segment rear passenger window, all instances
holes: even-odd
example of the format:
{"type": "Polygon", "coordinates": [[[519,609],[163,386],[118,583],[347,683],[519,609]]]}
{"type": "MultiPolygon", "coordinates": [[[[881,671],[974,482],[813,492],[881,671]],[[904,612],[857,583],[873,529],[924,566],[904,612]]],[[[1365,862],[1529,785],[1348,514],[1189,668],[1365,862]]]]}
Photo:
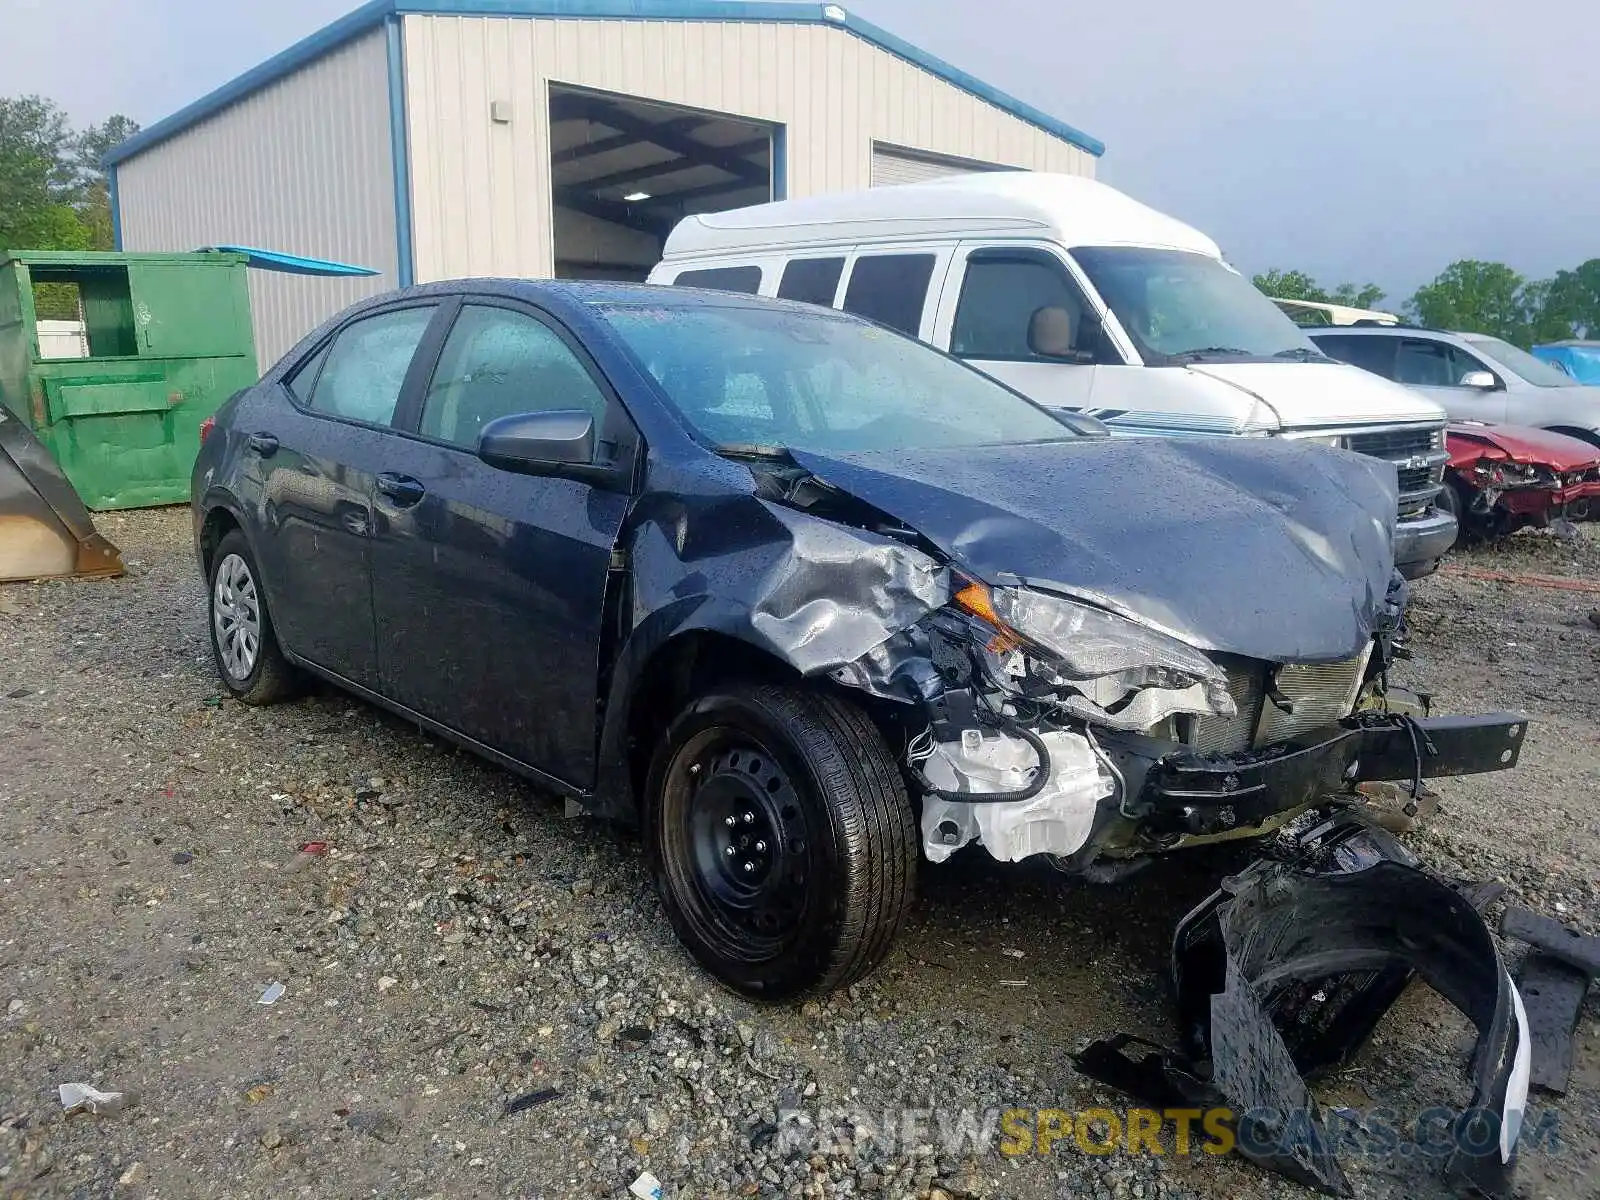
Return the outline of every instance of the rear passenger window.
{"type": "Polygon", "coordinates": [[[308,405],[321,368],[328,355],[332,342],[326,342],[317,352],[295,369],[285,382],[285,386],[299,403],[308,405]]]}
{"type": "Polygon", "coordinates": [[[914,337],[918,334],[936,258],[932,253],[906,255],[877,255],[858,258],[852,271],[843,306],[845,310],[899,330],[914,337]]]}
{"type": "Polygon", "coordinates": [[[845,260],[842,256],[833,258],[801,259],[789,262],[784,271],[777,294],[779,298],[832,307],[845,260]]]}
{"type": "Polygon", "coordinates": [[[319,412],[379,425],[390,423],[414,353],[436,311],[432,305],[396,310],[354,322],[339,333],[325,359],[311,395],[310,407],[319,412]]]}
{"type": "Polygon", "coordinates": [[[684,271],[675,278],[674,285],[750,294],[758,294],[762,280],[761,268],[756,266],[742,266],[684,271]]]}
{"type": "Polygon", "coordinates": [[[1313,339],[1315,346],[1331,357],[1389,379],[1394,379],[1396,339],[1389,337],[1373,337],[1330,335],[1317,334],[1313,339]]]}

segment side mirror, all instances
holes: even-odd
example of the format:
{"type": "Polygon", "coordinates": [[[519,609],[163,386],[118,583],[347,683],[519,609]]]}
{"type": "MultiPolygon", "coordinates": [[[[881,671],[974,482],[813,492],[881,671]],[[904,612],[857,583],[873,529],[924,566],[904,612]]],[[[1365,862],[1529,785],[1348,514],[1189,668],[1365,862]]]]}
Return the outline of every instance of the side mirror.
{"type": "Polygon", "coordinates": [[[592,465],[594,460],[596,434],[593,416],[586,410],[557,410],[507,416],[494,420],[483,428],[478,445],[478,456],[484,463],[501,470],[529,474],[548,473],[554,468],[592,465]]]}
{"type": "Polygon", "coordinates": [[[1496,378],[1491,372],[1483,370],[1476,370],[1464,373],[1459,381],[1459,386],[1484,390],[1494,390],[1499,386],[1496,378]]]}

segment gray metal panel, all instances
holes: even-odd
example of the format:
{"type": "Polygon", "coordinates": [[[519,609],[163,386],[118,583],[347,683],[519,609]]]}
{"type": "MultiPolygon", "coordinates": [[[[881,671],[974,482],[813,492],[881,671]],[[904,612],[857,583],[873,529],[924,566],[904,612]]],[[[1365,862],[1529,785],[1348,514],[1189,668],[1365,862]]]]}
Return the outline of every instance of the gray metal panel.
{"type": "Polygon", "coordinates": [[[418,281],[479,274],[551,275],[552,271],[549,86],[572,85],[786,126],[788,153],[787,189],[790,198],[870,186],[874,141],[940,155],[1034,170],[1093,176],[1095,159],[1082,149],[838,26],[742,21],[605,20],[407,15],[404,26],[415,265],[418,281]],[[489,117],[493,101],[506,101],[511,120],[498,124],[489,117]]]}
{"type": "Polygon", "coordinates": [[[357,300],[398,285],[386,39],[380,27],[121,163],[116,168],[124,250],[188,250],[215,244],[240,244],[372,267],[382,273],[376,277],[323,279],[250,271],[250,290],[258,361],[264,369],[321,320],[357,300]]]}

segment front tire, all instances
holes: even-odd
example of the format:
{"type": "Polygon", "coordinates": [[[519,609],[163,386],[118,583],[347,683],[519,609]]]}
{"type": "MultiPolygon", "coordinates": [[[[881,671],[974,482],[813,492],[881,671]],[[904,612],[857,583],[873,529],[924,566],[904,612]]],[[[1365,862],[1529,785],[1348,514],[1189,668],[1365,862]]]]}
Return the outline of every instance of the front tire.
{"type": "Polygon", "coordinates": [[[236,700],[252,705],[268,705],[292,696],[298,689],[298,675],[281,651],[267,607],[259,570],[243,534],[235,529],[222,539],[213,556],[208,607],[208,624],[214,664],[224,685],[236,700]]]}
{"type": "Polygon", "coordinates": [[[670,922],[689,952],[725,985],[746,996],[773,1001],[839,988],[867,974],[887,956],[914,896],[917,849],[916,828],[902,778],[879,732],[859,709],[825,693],[795,686],[731,685],[693,701],[671,726],[653,758],[644,805],[648,855],[670,922]]]}

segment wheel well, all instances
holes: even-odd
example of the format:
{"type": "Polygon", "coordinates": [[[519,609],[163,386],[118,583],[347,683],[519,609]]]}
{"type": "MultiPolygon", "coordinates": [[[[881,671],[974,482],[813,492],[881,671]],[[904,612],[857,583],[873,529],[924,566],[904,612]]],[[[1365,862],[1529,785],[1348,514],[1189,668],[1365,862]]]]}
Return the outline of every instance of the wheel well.
{"type": "Polygon", "coordinates": [[[793,683],[802,678],[791,666],[748,643],[713,632],[699,631],[680,635],[657,649],[641,672],[631,694],[628,711],[627,748],[630,775],[635,796],[642,796],[653,750],[661,733],[692,698],[716,684],[731,681],[793,683]]]}
{"type": "Polygon", "coordinates": [[[1600,446],[1600,434],[1593,430],[1570,427],[1557,426],[1548,427],[1548,431],[1575,438],[1596,446],[1600,446]]]}
{"type": "Polygon", "coordinates": [[[220,506],[210,510],[207,514],[200,533],[200,551],[203,567],[207,578],[209,579],[216,549],[222,540],[231,532],[240,528],[239,522],[230,511],[220,506]]]}

